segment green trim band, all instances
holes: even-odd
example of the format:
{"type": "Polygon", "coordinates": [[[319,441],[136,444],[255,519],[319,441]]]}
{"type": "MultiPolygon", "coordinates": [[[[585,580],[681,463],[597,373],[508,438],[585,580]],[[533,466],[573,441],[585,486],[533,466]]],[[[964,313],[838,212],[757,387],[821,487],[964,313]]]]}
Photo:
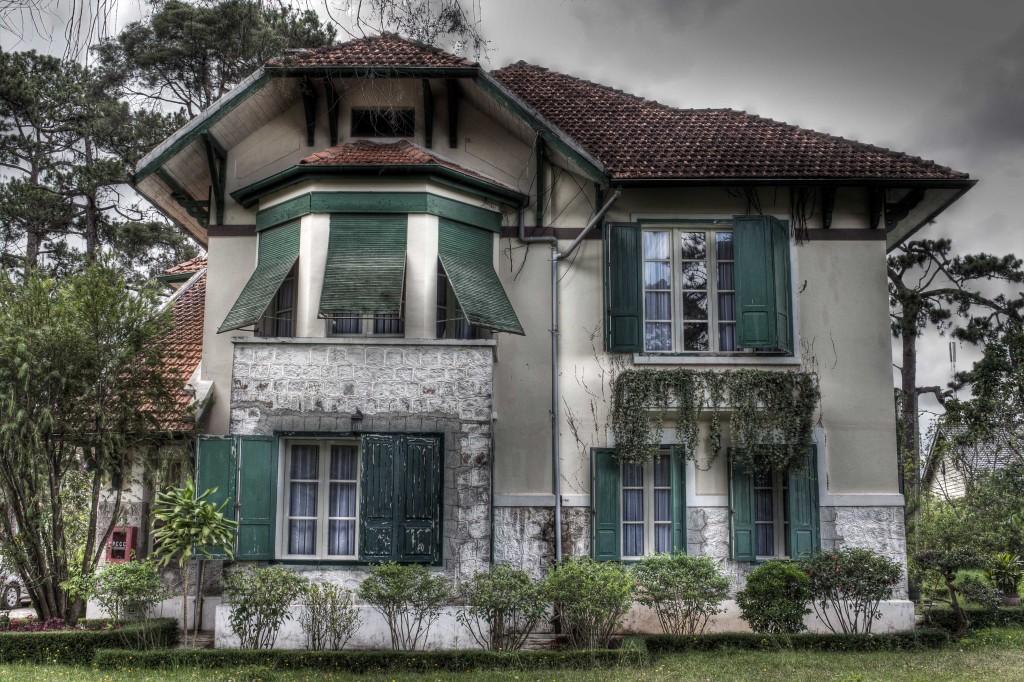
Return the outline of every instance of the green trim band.
{"type": "Polygon", "coordinates": [[[502,217],[500,213],[444,197],[424,192],[311,192],[256,212],[256,228],[258,232],[312,213],[424,213],[468,224],[494,232],[500,232],[502,217]]]}
{"type": "Polygon", "coordinates": [[[527,197],[518,192],[456,170],[438,166],[406,165],[313,166],[295,165],[257,182],[232,192],[231,197],[245,208],[250,208],[263,196],[306,181],[317,179],[378,179],[384,176],[392,176],[424,178],[462,190],[467,190],[489,199],[518,206],[526,203],[527,197]]]}

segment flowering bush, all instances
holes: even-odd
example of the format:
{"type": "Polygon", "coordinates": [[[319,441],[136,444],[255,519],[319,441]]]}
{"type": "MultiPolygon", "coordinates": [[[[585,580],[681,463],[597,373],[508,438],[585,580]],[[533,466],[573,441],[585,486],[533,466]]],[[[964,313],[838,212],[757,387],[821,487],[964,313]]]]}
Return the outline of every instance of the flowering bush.
{"type": "Polygon", "coordinates": [[[298,599],[307,583],[306,579],[287,569],[279,566],[269,566],[231,573],[224,581],[225,592],[232,607],[229,617],[229,624],[232,630],[239,638],[241,649],[266,649],[273,648],[278,632],[285,621],[291,619],[290,605],[298,599]]]}
{"type": "Polygon", "coordinates": [[[478,572],[461,586],[461,594],[468,607],[457,614],[457,618],[482,648],[494,650],[515,651],[520,650],[537,623],[548,613],[540,586],[526,572],[503,565],[499,565],[486,572],[478,572]]]}
{"type": "Polygon", "coordinates": [[[394,562],[384,562],[370,569],[370,575],[359,586],[357,595],[368,603],[384,617],[389,627],[393,650],[415,651],[428,641],[430,629],[452,597],[451,588],[444,574],[434,573],[418,563],[402,565],[394,562]]]}
{"type": "Polygon", "coordinates": [[[834,633],[870,633],[873,622],[881,618],[880,602],[891,597],[902,574],[902,567],[895,561],[866,549],[858,548],[849,548],[836,551],[823,551],[802,564],[812,583],[811,589],[814,609],[820,620],[834,633]]]}
{"type": "Polygon", "coordinates": [[[8,631],[15,632],[37,632],[60,631],[72,629],[67,626],[62,618],[53,618],[42,621],[33,618],[23,619],[11,619],[8,631]]]}

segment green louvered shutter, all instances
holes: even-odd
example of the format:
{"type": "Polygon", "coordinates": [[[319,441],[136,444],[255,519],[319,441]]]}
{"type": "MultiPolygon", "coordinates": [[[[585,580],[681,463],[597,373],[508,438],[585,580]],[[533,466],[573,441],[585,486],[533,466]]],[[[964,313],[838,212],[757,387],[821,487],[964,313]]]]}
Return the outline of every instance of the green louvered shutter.
{"type": "Polygon", "coordinates": [[[608,352],[641,352],[643,348],[643,288],[641,275],[642,269],[642,233],[639,223],[606,223],[604,233],[604,250],[606,267],[605,278],[605,345],[608,352]]]}
{"type": "Polygon", "coordinates": [[[459,304],[470,323],[491,330],[523,335],[523,329],[493,266],[493,233],[483,229],[445,219],[439,219],[438,254],[459,304]]]}
{"type": "Polygon", "coordinates": [[[737,337],[738,348],[766,349],[792,352],[793,342],[788,232],[785,225],[772,216],[751,215],[734,217],[734,236],[737,337]]]}
{"type": "Polygon", "coordinates": [[[672,545],[673,551],[686,552],[687,548],[686,530],[685,481],[685,450],[680,446],[672,446],[671,451],[671,489],[672,521],[672,545]]]}
{"type": "MultiPolygon", "coordinates": [[[[237,445],[234,436],[200,436],[197,441],[196,492],[200,495],[208,490],[217,489],[207,500],[211,502],[230,520],[236,520],[236,510],[237,445]]],[[[223,548],[213,547],[209,550],[213,558],[223,559],[229,557],[223,548]]]]}
{"type": "Polygon", "coordinates": [[[268,560],[274,558],[275,540],[278,460],[278,451],[276,439],[262,436],[238,436],[239,465],[238,516],[239,525],[236,558],[242,560],[268,560]]]}
{"type": "Polygon", "coordinates": [[[621,465],[613,449],[599,448],[591,448],[591,470],[592,476],[591,489],[593,518],[591,540],[593,558],[600,561],[618,561],[621,556],[621,542],[620,475],[621,465]]]}
{"type": "Polygon", "coordinates": [[[360,481],[361,506],[360,521],[360,558],[365,561],[386,561],[395,559],[395,479],[398,466],[399,437],[384,435],[364,435],[362,439],[362,469],[360,481]]]}
{"type": "Polygon", "coordinates": [[[816,445],[809,448],[806,465],[798,470],[792,469],[788,474],[788,498],[787,513],[790,555],[792,559],[805,558],[820,550],[820,515],[818,499],[817,453],[816,445]]]}
{"type": "Polygon", "coordinates": [[[741,467],[736,465],[730,448],[729,455],[730,481],[729,495],[731,540],[730,545],[730,558],[739,561],[752,561],[756,559],[755,522],[755,513],[753,476],[741,467]]]}
{"type": "Polygon", "coordinates": [[[219,333],[255,324],[267,309],[284,280],[298,259],[299,247],[300,225],[299,220],[285,225],[269,229],[259,233],[257,266],[226,317],[218,329],[219,333]]]}
{"type": "Polygon", "coordinates": [[[329,243],[319,309],[321,315],[329,317],[345,313],[366,314],[400,314],[405,273],[408,217],[404,214],[331,214],[329,243]]]}
{"type": "Polygon", "coordinates": [[[440,561],[441,508],[440,501],[441,481],[440,450],[437,438],[408,436],[402,438],[396,488],[398,495],[395,506],[397,512],[397,560],[405,562],[427,562],[436,563],[440,561]]]}

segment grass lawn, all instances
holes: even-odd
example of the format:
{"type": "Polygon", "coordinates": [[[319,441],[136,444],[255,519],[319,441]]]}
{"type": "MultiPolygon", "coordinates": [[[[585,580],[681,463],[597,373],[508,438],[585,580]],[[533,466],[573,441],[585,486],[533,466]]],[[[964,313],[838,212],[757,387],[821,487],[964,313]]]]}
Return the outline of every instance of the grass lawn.
{"type": "MultiPolygon", "coordinates": [[[[499,680],[545,681],[552,680],[576,682],[603,680],[824,680],[862,681],[873,680],[928,681],[943,680],[1024,680],[1024,630],[993,629],[979,632],[944,650],[917,652],[851,653],[771,652],[720,652],[677,654],[663,657],[651,667],[588,671],[447,673],[435,675],[334,675],[313,671],[275,673],[273,679],[282,681],[375,680],[461,682],[499,680]]],[[[79,682],[126,680],[134,682],[219,680],[224,682],[233,679],[232,671],[185,669],[173,671],[141,671],[107,672],[77,667],[51,666],[0,665],[0,679],[9,682],[64,680],[79,682]]]]}

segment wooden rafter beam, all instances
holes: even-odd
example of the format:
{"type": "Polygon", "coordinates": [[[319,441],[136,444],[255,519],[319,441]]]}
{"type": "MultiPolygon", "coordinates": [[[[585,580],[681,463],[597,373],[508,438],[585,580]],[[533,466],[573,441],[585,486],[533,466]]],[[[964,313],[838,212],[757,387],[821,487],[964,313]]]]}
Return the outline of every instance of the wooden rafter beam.
{"type": "Polygon", "coordinates": [[[424,120],[425,147],[429,149],[432,148],[432,138],[434,123],[434,103],[430,83],[428,79],[422,79],[423,98],[424,120]]]}
{"type": "Polygon", "coordinates": [[[836,194],[836,188],[832,187],[821,187],[821,194],[822,228],[829,229],[832,223],[836,194]]]}
{"type": "Polygon", "coordinates": [[[460,95],[458,81],[450,78],[445,81],[446,85],[447,97],[449,140],[449,148],[457,148],[458,144],[458,112],[460,95]]]}
{"type": "Polygon", "coordinates": [[[216,208],[216,224],[223,224],[225,207],[226,171],[227,163],[226,154],[223,148],[215,139],[211,132],[207,131],[201,135],[206,152],[210,172],[212,193],[216,208]]]}
{"type": "Polygon", "coordinates": [[[909,191],[896,203],[885,203],[885,220],[886,230],[890,231],[896,227],[900,221],[904,219],[923,199],[925,194],[925,190],[920,188],[916,188],[909,191]]]}
{"type": "Polygon", "coordinates": [[[304,78],[301,82],[302,97],[305,116],[305,121],[307,137],[307,146],[313,146],[315,143],[315,136],[317,105],[317,92],[310,79],[304,78]]]}
{"type": "Polygon", "coordinates": [[[209,200],[202,200],[196,199],[171,175],[164,168],[159,168],[153,172],[158,177],[167,185],[171,192],[171,198],[204,228],[209,225],[209,200]]]}
{"type": "Polygon", "coordinates": [[[330,139],[330,144],[332,147],[337,145],[339,140],[339,122],[341,98],[331,78],[325,78],[324,83],[328,107],[328,119],[330,139]]]}
{"type": "Polygon", "coordinates": [[[880,223],[885,204],[884,197],[885,189],[880,187],[872,187],[868,189],[868,201],[869,227],[872,229],[877,229],[880,223]]]}

